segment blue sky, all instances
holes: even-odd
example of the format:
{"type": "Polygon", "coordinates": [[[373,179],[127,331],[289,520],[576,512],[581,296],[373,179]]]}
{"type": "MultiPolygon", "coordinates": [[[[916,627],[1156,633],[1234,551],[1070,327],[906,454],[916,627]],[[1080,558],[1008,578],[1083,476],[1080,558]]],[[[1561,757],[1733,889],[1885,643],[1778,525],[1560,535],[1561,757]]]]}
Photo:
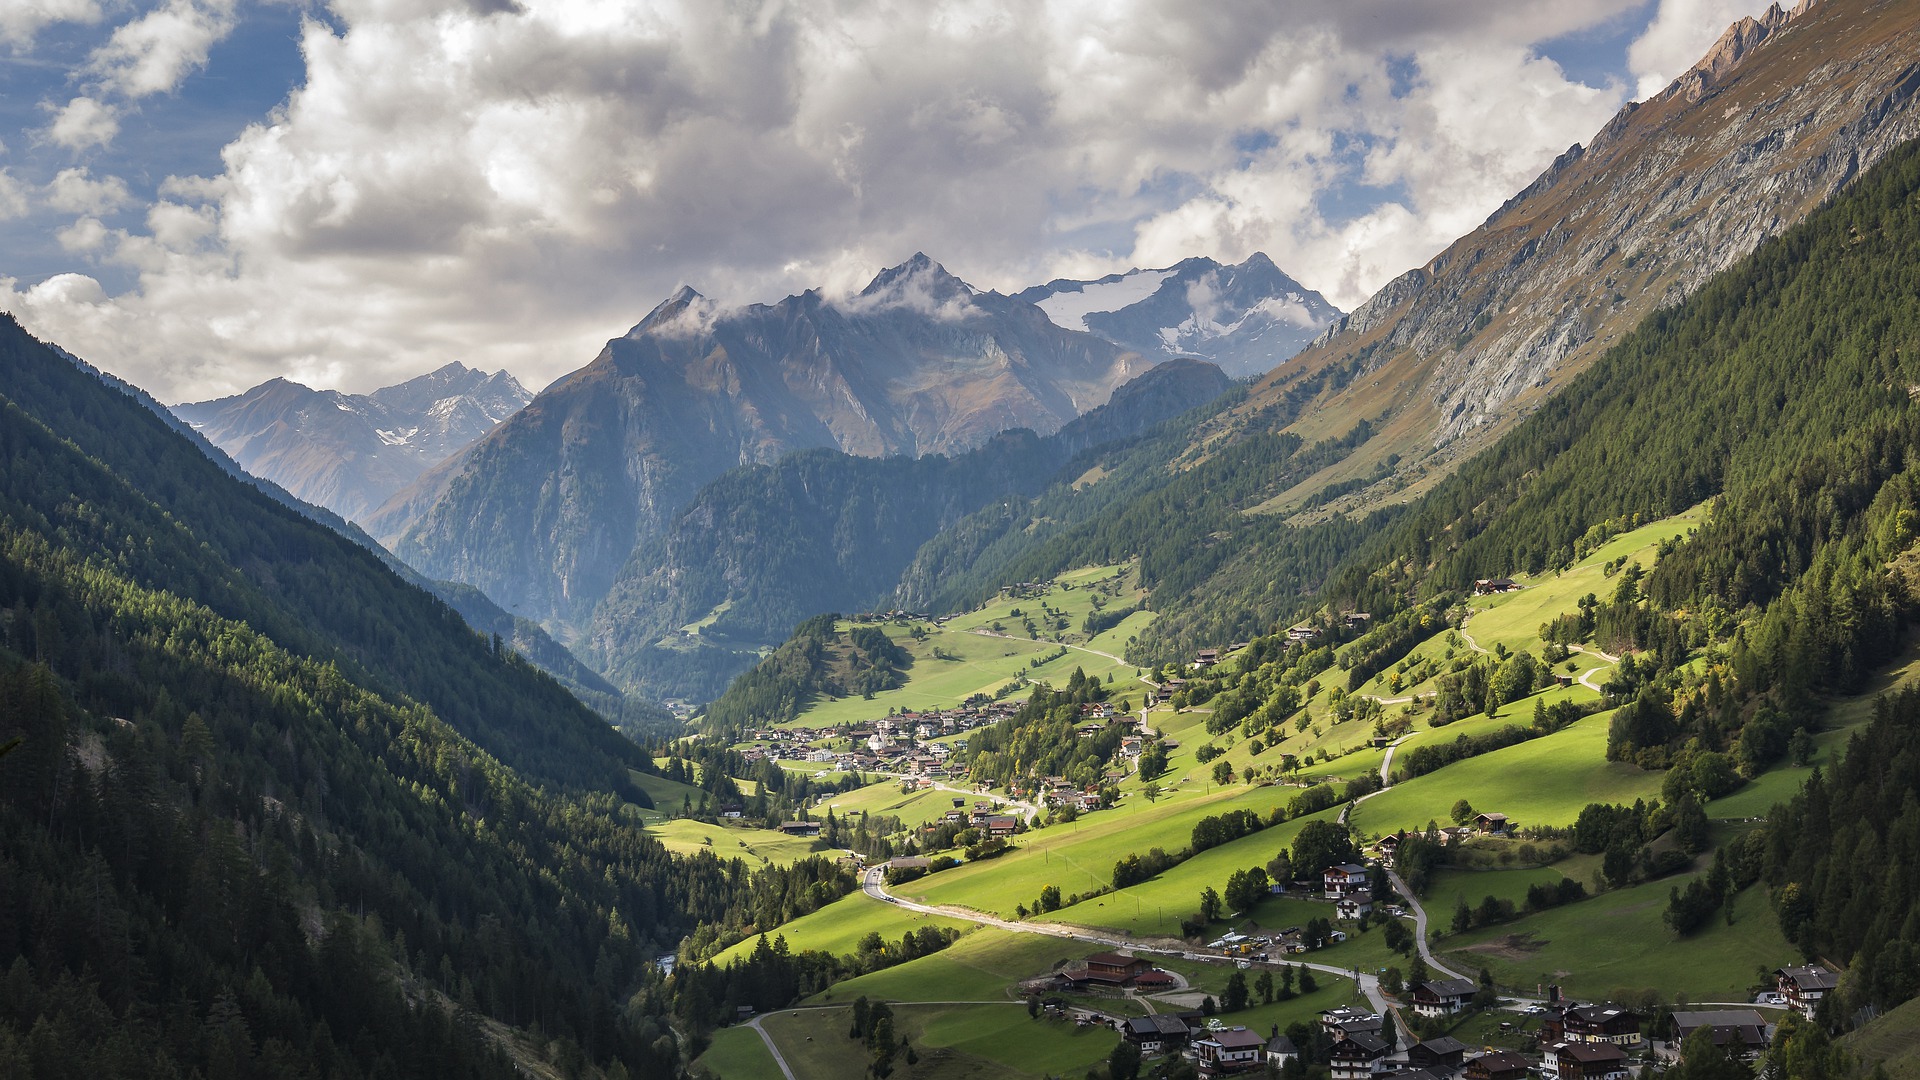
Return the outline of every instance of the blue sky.
{"type": "Polygon", "coordinates": [[[682,282],[729,302],[763,301],[816,285],[844,291],[919,249],[980,286],[1003,288],[1208,255],[1231,261],[1263,249],[1292,275],[1346,308],[1469,230],[1571,143],[1584,140],[1627,100],[1662,86],[1697,58],[1753,0],[1371,0],[1240,1],[1200,6],[1166,0],[953,0],[900,9],[865,0],[839,5],[593,0],[23,0],[0,11],[0,299],[38,332],[172,400],[240,389],[276,375],[361,391],[454,361],[511,369],[535,386],[576,367],[682,282]]]}

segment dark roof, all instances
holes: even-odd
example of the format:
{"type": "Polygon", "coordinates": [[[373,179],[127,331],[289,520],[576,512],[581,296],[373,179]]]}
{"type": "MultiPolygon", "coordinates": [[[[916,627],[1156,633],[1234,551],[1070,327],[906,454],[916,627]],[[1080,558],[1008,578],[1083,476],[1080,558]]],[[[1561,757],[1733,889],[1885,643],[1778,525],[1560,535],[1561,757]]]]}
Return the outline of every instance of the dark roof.
{"type": "Polygon", "coordinates": [[[1087,965],[1098,965],[1118,967],[1127,967],[1142,963],[1151,963],[1142,958],[1111,952],[1103,952],[1089,956],[1084,960],[1087,965]]]}
{"type": "Polygon", "coordinates": [[[1757,1010],[1746,1009],[1673,1012],[1673,1020],[1683,1039],[1700,1028],[1710,1028],[1712,1040],[1722,1046],[1736,1040],[1747,1046],[1761,1046],[1767,1043],[1767,1022],[1757,1010]]]}
{"type": "Polygon", "coordinates": [[[1436,1055],[1446,1055],[1456,1053],[1463,1053],[1469,1049],[1468,1045],[1450,1036],[1442,1036],[1437,1038],[1426,1040],[1417,1045],[1436,1055]]]}
{"type": "Polygon", "coordinates": [[[1290,1038],[1284,1035],[1279,1035],[1269,1040],[1266,1045],[1266,1052],[1270,1054],[1285,1055],[1296,1055],[1300,1052],[1290,1038]]]}
{"type": "Polygon", "coordinates": [[[1162,1035],[1186,1035],[1190,1033],[1191,1027],[1181,1015],[1157,1014],[1147,1019],[1151,1019],[1162,1035]]]}
{"type": "Polygon", "coordinates": [[[1624,1061],[1627,1056],[1623,1050],[1611,1043],[1594,1043],[1579,1042],[1559,1045],[1557,1052],[1580,1062],[1624,1061]]]}
{"type": "Polygon", "coordinates": [[[1777,969],[1779,975],[1790,980],[1801,990],[1830,990],[1837,987],[1839,974],[1817,965],[1777,969]]]}
{"type": "Polygon", "coordinates": [[[1381,1038],[1363,1031],[1347,1032],[1344,1037],[1334,1043],[1330,1053],[1340,1056],[1347,1056],[1351,1052],[1343,1053],[1348,1047],[1356,1048],[1371,1056],[1378,1056],[1386,1052],[1387,1044],[1381,1038]]]}
{"type": "Polygon", "coordinates": [[[1266,1040],[1253,1031],[1242,1028],[1211,1033],[1209,1039],[1226,1049],[1244,1049],[1262,1047],[1266,1040]]]}
{"type": "Polygon", "coordinates": [[[1494,1050],[1475,1059],[1487,1072],[1503,1072],[1517,1069],[1530,1070],[1534,1063],[1533,1058],[1513,1050],[1494,1050]]]}
{"type": "Polygon", "coordinates": [[[1461,997],[1470,997],[1478,991],[1478,984],[1468,979],[1450,979],[1446,980],[1431,980],[1420,984],[1416,989],[1424,990],[1433,996],[1438,998],[1461,997]]]}
{"type": "Polygon", "coordinates": [[[1328,867],[1327,872],[1339,871],[1349,875],[1362,873],[1366,873],[1366,867],[1355,864],[1347,863],[1328,867]]]}

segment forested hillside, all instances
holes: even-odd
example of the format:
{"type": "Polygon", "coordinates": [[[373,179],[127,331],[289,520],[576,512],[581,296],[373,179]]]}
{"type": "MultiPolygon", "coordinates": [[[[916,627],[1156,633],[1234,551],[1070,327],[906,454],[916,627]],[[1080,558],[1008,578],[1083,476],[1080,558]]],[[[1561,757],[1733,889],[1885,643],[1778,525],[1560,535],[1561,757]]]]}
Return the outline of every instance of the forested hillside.
{"type": "Polygon", "coordinates": [[[626,771],[652,762],[546,676],[392,574],[367,552],[229,477],[155,415],[6,323],[0,327],[0,740],[0,1029],[0,1074],[89,1076],[516,1076],[509,1057],[547,1058],[569,1073],[594,1064],[612,1075],[670,1075],[681,1052],[661,1022],[650,959],[702,925],[772,924],[842,894],[852,881],[816,858],[752,873],[708,855],[677,860],[631,825],[622,804],[646,799],[626,771]]]}

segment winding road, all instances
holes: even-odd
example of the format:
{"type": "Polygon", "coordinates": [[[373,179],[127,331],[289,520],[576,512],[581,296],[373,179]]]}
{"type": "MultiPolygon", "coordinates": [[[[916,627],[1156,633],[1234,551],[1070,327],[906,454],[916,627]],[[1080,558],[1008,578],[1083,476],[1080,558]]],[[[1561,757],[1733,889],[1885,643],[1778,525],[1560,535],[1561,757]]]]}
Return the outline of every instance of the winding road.
{"type": "MultiPolygon", "coordinates": [[[[868,897],[911,911],[957,919],[1016,933],[1027,933],[1086,942],[1110,948],[1170,953],[1173,951],[1145,948],[1135,939],[1103,936],[1065,925],[1008,920],[967,909],[924,904],[894,896],[886,890],[878,867],[868,870],[863,880],[863,890],[868,897]]],[[[1360,990],[1366,996],[1373,1011],[1385,1016],[1391,1007],[1381,990],[1377,976],[1338,966],[1301,962],[1301,966],[1332,975],[1356,979],[1360,990]]],[[[1420,916],[1421,948],[1425,955],[1424,916],[1420,916]]],[[[1182,955],[1201,955],[1204,959],[1225,961],[1227,957],[1188,953],[1182,955]]]]}

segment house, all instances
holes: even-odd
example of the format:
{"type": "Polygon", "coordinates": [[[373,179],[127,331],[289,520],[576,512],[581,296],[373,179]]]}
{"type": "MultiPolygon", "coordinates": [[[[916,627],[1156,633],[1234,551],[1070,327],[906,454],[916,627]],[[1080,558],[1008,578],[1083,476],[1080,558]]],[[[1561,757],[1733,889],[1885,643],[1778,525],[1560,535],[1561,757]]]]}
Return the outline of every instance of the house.
{"type": "Polygon", "coordinates": [[[1547,1040],[1589,1043],[1609,1043],[1630,1049],[1641,1043],[1641,1017],[1633,1011],[1610,1004],[1566,1005],[1550,1010],[1543,1027],[1547,1040]]]}
{"type": "Polygon", "coordinates": [[[1507,816],[1501,813],[1480,813],[1475,816],[1475,828],[1482,833],[1492,835],[1505,835],[1509,827],[1509,822],[1507,816]]]}
{"type": "Polygon", "coordinates": [[[1152,970],[1152,963],[1144,958],[1109,952],[1102,952],[1088,957],[1085,962],[1088,972],[1116,979],[1129,979],[1152,970]]]}
{"type": "Polygon", "coordinates": [[[1378,1033],[1382,1028],[1383,1020],[1380,1016],[1360,1009],[1349,1007],[1342,1007],[1320,1012],[1319,1017],[1324,1031],[1337,1040],[1344,1035],[1359,1031],[1378,1033]]]}
{"type": "Polygon", "coordinates": [[[1176,984],[1175,978],[1167,973],[1155,970],[1150,970],[1137,975],[1133,978],[1132,985],[1137,991],[1153,991],[1169,989],[1173,988],[1176,984]]]}
{"type": "Polygon", "coordinates": [[[1197,1040],[1193,1043],[1202,1076],[1221,1075],[1248,1071],[1259,1068],[1262,1064],[1266,1039],[1242,1026],[1210,1033],[1206,1038],[1197,1040]]]}
{"type": "Polygon", "coordinates": [[[1784,995],[1789,1006],[1799,1011],[1809,1019],[1813,1018],[1821,1000],[1837,987],[1839,974],[1818,965],[1780,968],[1775,971],[1779,991],[1784,995]]]}
{"type": "Polygon", "coordinates": [[[784,821],[779,826],[779,831],[791,836],[818,836],[820,829],[820,823],[811,821],[784,821]]]}
{"type": "Polygon", "coordinates": [[[1135,1044],[1144,1057],[1173,1051],[1186,1043],[1191,1034],[1189,1025],[1178,1016],[1166,1014],[1130,1018],[1119,1025],[1121,1035],[1127,1041],[1135,1044]]]}
{"type": "Polygon", "coordinates": [[[1265,1053],[1266,1062],[1271,1068],[1278,1069],[1283,1068],[1291,1061],[1300,1056],[1300,1052],[1293,1042],[1285,1035],[1276,1035],[1266,1042],[1265,1053]]]}
{"type": "Polygon", "coordinates": [[[1337,898],[1362,893],[1370,893],[1371,885],[1368,872],[1365,867],[1349,863],[1329,867],[1323,872],[1322,881],[1324,891],[1328,896],[1337,898]]]}
{"type": "Polygon", "coordinates": [[[1357,1032],[1335,1041],[1328,1052],[1333,1080],[1369,1080],[1376,1071],[1376,1065],[1385,1059],[1388,1047],[1385,1041],[1377,1036],[1363,1032],[1357,1032]]]}
{"type": "Polygon", "coordinates": [[[1318,628],[1303,624],[1290,627],[1286,633],[1289,642],[1303,642],[1313,640],[1319,636],[1321,632],[1318,628]]]}
{"type": "Polygon", "coordinates": [[[1708,1029],[1713,1042],[1718,1046],[1731,1049],[1744,1060],[1753,1060],[1766,1050],[1772,1040],[1773,1026],[1755,1009],[1730,1009],[1729,1010],[1675,1011],[1672,1016],[1676,1037],[1670,1052],[1677,1059],[1687,1038],[1702,1029],[1708,1029]]]}
{"type": "Polygon", "coordinates": [[[1337,918],[1345,920],[1357,920],[1369,914],[1372,909],[1371,898],[1365,894],[1343,897],[1335,902],[1337,918]]]}
{"type": "Polygon", "coordinates": [[[1475,982],[1465,979],[1427,980],[1415,985],[1412,991],[1412,1001],[1416,1013],[1424,1017],[1435,1017],[1449,1015],[1465,1009],[1479,988],[1475,982]]]}
{"type": "Polygon", "coordinates": [[[1521,1053],[1509,1050],[1494,1050],[1466,1063],[1465,1080],[1528,1080],[1533,1064],[1532,1059],[1521,1053]]]}
{"type": "Polygon", "coordinates": [[[1363,627],[1371,623],[1372,615],[1368,612],[1347,612],[1344,616],[1346,627],[1355,629],[1363,627]]]}
{"type": "Polygon", "coordinates": [[[1484,595],[1502,593],[1516,590],[1520,587],[1510,578],[1501,577],[1499,578],[1477,579],[1475,585],[1475,595],[1484,595]]]}
{"type": "Polygon", "coordinates": [[[1382,863],[1391,869],[1403,836],[1401,832],[1382,837],[1376,844],[1376,848],[1380,855],[1382,863]]]}
{"type": "Polygon", "coordinates": [[[1013,835],[1017,826],[1017,820],[1014,816],[988,816],[984,827],[990,837],[1003,838],[1013,835]]]}
{"type": "Polygon", "coordinates": [[[1549,1080],[1625,1080],[1629,1075],[1626,1052],[1613,1044],[1560,1043],[1549,1046],[1544,1050],[1541,1068],[1542,1075],[1549,1080]]]}
{"type": "Polygon", "coordinates": [[[924,856],[898,856],[887,860],[887,868],[891,870],[926,870],[930,864],[930,859],[924,856]]]}
{"type": "Polygon", "coordinates": [[[1219,659],[1219,649],[1207,649],[1199,651],[1193,664],[1196,667],[1211,667],[1217,664],[1219,659]]]}
{"type": "Polygon", "coordinates": [[[1409,1063],[1416,1068],[1429,1069],[1450,1073],[1461,1067],[1468,1048],[1466,1044],[1449,1036],[1443,1036],[1418,1043],[1408,1049],[1407,1054],[1409,1063]]]}

